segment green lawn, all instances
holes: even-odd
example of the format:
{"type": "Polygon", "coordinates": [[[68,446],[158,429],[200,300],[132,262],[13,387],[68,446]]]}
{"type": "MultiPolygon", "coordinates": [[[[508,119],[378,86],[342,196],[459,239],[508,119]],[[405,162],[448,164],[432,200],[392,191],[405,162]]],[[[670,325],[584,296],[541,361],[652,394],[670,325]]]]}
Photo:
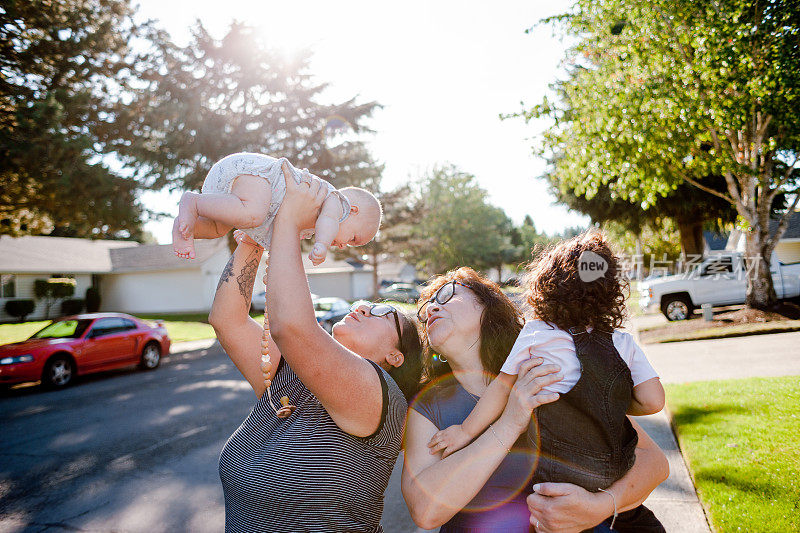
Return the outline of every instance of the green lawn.
{"type": "MultiPolygon", "coordinates": [[[[173,343],[186,341],[215,338],[215,333],[213,329],[207,322],[207,314],[178,314],[174,315],[144,314],[137,317],[148,320],[162,319],[173,343]]],[[[50,321],[35,321],[13,324],[0,324],[0,344],[6,344],[27,339],[34,333],[45,326],[50,321]]],[[[263,315],[252,315],[257,319],[263,320],[263,315]]]]}
{"type": "Polygon", "coordinates": [[[720,532],[737,531],[781,532],[800,531],[800,406],[800,376],[779,378],[762,378],[667,385],[668,406],[672,413],[680,444],[694,478],[700,498],[715,530],[720,532]]]}
{"type": "MultiPolygon", "coordinates": [[[[196,340],[215,338],[215,333],[212,327],[207,322],[207,313],[198,313],[196,314],[140,314],[135,316],[147,320],[163,320],[166,328],[173,343],[196,340]]],[[[36,321],[16,324],[0,324],[0,345],[27,339],[34,333],[45,326],[50,321],[36,321]]],[[[411,304],[391,301],[387,302],[412,315],[416,313],[416,304],[411,304]]],[[[263,314],[250,313],[252,318],[263,324],[263,314]]]]}

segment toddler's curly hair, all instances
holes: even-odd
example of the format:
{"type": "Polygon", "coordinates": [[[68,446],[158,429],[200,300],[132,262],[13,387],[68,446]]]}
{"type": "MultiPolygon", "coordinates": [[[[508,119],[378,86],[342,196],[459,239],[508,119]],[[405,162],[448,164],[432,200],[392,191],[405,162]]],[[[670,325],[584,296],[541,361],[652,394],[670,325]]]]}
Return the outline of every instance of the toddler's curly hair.
{"type": "Polygon", "coordinates": [[[563,330],[568,330],[573,327],[586,327],[609,332],[622,326],[627,314],[625,301],[630,289],[628,281],[620,273],[619,259],[612,249],[611,245],[601,231],[593,229],[575,237],[548,247],[538,258],[528,265],[524,280],[526,304],[535,317],[563,330]],[[579,258],[586,250],[598,255],[606,261],[608,268],[603,276],[591,282],[582,281],[579,272],[579,258]]]}

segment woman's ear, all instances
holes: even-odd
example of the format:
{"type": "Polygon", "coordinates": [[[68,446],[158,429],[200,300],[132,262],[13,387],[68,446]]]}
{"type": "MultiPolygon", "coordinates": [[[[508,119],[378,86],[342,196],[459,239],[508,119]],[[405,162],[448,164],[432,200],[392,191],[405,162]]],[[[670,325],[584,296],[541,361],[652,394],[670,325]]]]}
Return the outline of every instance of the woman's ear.
{"type": "Polygon", "coordinates": [[[387,356],[386,361],[393,367],[398,368],[402,365],[404,361],[404,357],[403,353],[398,350],[394,350],[387,356]]]}
{"type": "Polygon", "coordinates": [[[359,211],[359,209],[357,205],[351,205],[350,212],[350,214],[355,215],[357,215],[359,211]]]}

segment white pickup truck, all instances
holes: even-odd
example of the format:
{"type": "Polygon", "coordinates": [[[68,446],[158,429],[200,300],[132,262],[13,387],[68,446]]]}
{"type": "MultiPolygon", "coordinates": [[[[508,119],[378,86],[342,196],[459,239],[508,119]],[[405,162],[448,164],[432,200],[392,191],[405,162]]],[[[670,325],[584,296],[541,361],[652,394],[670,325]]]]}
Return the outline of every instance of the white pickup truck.
{"type": "MultiPolygon", "coordinates": [[[[715,306],[744,304],[747,284],[747,275],[742,254],[738,252],[723,252],[708,257],[685,273],[663,277],[641,282],[639,286],[641,296],[639,303],[642,310],[655,311],[660,310],[669,321],[688,319],[695,309],[704,304],[715,306]]],[[[800,263],[783,264],[773,255],[770,266],[775,290],[779,299],[792,298],[800,296],[800,263]]]]}

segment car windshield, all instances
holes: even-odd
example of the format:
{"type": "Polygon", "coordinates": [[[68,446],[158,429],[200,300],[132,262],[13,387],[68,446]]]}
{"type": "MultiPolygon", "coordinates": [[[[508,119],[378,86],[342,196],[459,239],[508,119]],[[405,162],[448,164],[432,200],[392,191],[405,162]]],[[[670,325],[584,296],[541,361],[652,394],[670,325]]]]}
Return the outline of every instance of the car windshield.
{"type": "Polygon", "coordinates": [[[34,334],[30,339],[63,338],[77,338],[83,335],[83,334],[93,321],[90,319],[73,319],[69,320],[63,320],[54,322],[48,325],[34,334]]]}

